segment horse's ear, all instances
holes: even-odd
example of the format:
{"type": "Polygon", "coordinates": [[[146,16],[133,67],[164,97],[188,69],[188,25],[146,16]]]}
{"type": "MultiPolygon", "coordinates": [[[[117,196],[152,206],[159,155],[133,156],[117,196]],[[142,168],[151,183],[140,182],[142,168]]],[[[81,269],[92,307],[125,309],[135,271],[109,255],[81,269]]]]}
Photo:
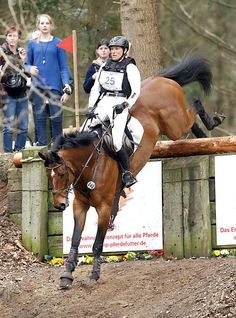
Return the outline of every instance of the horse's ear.
{"type": "Polygon", "coordinates": [[[47,153],[38,152],[39,157],[45,161],[49,158],[48,157],[47,153]]]}
{"type": "Polygon", "coordinates": [[[57,162],[61,162],[61,158],[58,154],[57,152],[51,151],[50,152],[51,158],[53,158],[53,161],[57,162]]]}

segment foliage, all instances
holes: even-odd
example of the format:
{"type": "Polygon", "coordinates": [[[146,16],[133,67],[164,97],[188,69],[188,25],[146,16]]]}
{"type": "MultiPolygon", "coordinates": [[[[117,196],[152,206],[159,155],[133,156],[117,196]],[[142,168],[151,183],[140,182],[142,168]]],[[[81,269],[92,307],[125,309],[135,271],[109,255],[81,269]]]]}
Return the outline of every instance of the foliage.
{"type": "Polygon", "coordinates": [[[236,257],[236,249],[223,249],[219,250],[213,250],[212,252],[212,256],[219,257],[229,257],[227,256],[231,257],[229,256],[234,257],[236,257]]]}
{"type": "MultiPolygon", "coordinates": [[[[150,260],[164,255],[164,251],[163,250],[159,251],[153,250],[152,251],[144,252],[128,252],[127,254],[121,255],[115,255],[101,256],[101,262],[104,263],[119,262],[135,260],[150,260]]],[[[68,262],[68,258],[57,258],[46,255],[44,256],[44,261],[48,263],[53,266],[60,266],[64,265],[68,262]]],[[[94,257],[92,256],[85,255],[83,256],[78,257],[78,265],[91,264],[93,263],[94,257]]]]}

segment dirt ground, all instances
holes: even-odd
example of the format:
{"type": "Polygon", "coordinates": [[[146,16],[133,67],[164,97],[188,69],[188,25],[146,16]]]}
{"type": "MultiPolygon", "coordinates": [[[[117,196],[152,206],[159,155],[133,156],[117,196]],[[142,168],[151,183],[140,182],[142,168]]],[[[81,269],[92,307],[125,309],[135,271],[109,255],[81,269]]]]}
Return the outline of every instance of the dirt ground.
{"type": "Polygon", "coordinates": [[[100,318],[110,317],[115,318],[157,318],[229,317],[236,317],[236,258],[206,258],[175,260],[163,257],[150,260],[128,261],[120,263],[110,263],[102,264],[102,271],[100,281],[96,284],[89,284],[89,277],[92,267],[91,265],[82,265],[77,267],[74,273],[74,280],[73,287],[67,291],[59,289],[59,277],[63,271],[63,267],[54,267],[37,261],[31,253],[27,252],[21,244],[21,234],[19,230],[9,219],[7,215],[7,180],[5,171],[1,166],[0,194],[0,318],[29,318],[33,317],[48,318],[58,317],[65,318],[73,317],[100,318]]]}

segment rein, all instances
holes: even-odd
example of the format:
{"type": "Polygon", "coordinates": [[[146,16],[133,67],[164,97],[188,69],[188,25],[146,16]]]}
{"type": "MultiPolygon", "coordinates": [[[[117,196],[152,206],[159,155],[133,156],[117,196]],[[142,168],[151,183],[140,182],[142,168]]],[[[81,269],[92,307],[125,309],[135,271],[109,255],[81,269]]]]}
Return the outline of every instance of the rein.
{"type": "Polygon", "coordinates": [[[92,152],[84,165],[79,175],[76,179],[74,183],[73,182],[73,187],[75,187],[79,181],[84,171],[88,166],[89,163],[95,152],[96,150],[97,154],[97,155],[95,167],[93,173],[92,178],[89,182],[88,180],[87,187],[90,191],[91,190],[95,189],[96,185],[94,181],[93,181],[95,177],[98,165],[97,163],[98,163],[99,156],[101,153],[101,149],[103,141],[105,135],[109,130],[112,124],[111,124],[108,126],[103,125],[107,128],[103,131],[103,133],[101,137],[96,145],[93,143],[94,148],[92,152]]]}

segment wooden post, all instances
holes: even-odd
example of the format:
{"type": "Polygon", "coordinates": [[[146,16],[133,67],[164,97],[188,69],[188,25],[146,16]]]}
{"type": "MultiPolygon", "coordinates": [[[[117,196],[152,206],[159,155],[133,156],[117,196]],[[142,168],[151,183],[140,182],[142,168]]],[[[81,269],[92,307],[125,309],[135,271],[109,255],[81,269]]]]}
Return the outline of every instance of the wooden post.
{"type": "Polygon", "coordinates": [[[211,253],[211,233],[210,210],[209,185],[209,156],[200,156],[196,157],[165,159],[163,162],[163,212],[164,236],[164,248],[166,256],[174,256],[178,258],[197,256],[209,256],[211,253]]]}
{"type": "Polygon", "coordinates": [[[219,153],[223,153],[236,152],[236,136],[229,136],[225,137],[215,137],[209,138],[189,139],[173,141],[161,141],[157,142],[154,148],[152,153],[151,158],[160,158],[181,157],[199,155],[206,155],[219,153]]]}
{"type": "Polygon", "coordinates": [[[76,127],[78,130],[80,126],[79,113],[79,103],[78,84],[78,79],[77,64],[78,66],[77,57],[77,39],[76,30],[74,30],[72,31],[73,45],[73,67],[74,83],[74,87],[75,105],[75,113],[76,127]]]}
{"type": "Polygon", "coordinates": [[[48,234],[47,236],[48,228],[48,180],[46,176],[44,164],[42,160],[38,156],[38,151],[46,151],[48,147],[32,147],[22,151],[22,188],[23,192],[22,209],[22,241],[24,246],[27,250],[32,251],[41,261],[44,255],[48,254],[48,234]]]}

